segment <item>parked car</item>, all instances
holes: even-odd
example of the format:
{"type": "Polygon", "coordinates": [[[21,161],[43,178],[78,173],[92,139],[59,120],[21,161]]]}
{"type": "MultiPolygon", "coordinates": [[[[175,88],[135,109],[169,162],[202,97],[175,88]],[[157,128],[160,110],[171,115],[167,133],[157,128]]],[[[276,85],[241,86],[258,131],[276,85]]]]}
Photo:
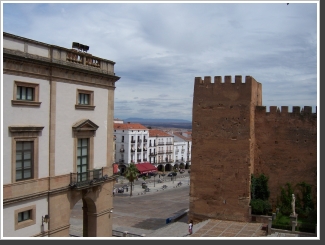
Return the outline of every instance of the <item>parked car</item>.
{"type": "Polygon", "coordinates": [[[183,174],[181,173],[185,173],[185,170],[184,169],[180,169],[179,172],[179,173],[183,174]]]}
{"type": "Polygon", "coordinates": [[[124,188],[120,187],[121,188],[118,188],[117,192],[120,193],[124,193],[124,188]]]}
{"type": "Polygon", "coordinates": [[[170,172],[168,175],[168,177],[176,176],[177,174],[177,172],[170,172]]]}

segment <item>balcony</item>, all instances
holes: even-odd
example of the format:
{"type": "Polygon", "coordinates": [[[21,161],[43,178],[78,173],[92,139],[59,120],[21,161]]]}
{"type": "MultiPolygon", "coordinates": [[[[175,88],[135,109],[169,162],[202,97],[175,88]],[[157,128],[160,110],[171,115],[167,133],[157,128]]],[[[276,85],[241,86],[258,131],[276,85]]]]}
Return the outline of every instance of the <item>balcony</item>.
{"type": "Polygon", "coordinates": [[[137,152],[141,152],[141,148],[137,148],[137,152]]]}
{"type": "Polygon", "coordinates": [[[124,149],[120,149],[120,152],[125,152],[125,150],[124,149]]]}
{"type": "Polygon", "coordinates": [[[160,142],[159,141],[158,146],[165,145],[165,143],[164,142],[160,142]]]}
{"type": "Polygon", "coordinates": [[[184,153],[185,151],[186,150],[182,150],[181,153],[184,153]]]}
{"type": "Polygon", "coordinates": [[[131,152],[135,152],[135,149],[131,149],[131,152]]]}
{"type": "Polygon", "coordinates": [[[149,156],[156,156],[158,154],[155,152],[151,153],[150,151],[149,156]]]}
{"type": "Polygon", "coordinates": [[[120,159],[119,162],[120,163],[124,164],[122,163],[124,163],[124,159],[120,159]]]}
{"type": "Polygon", "coordinates": [[[135,143],[135,140],[131,140],[131,143],[135,143]]]}
{"type": "Polygon", "coordinates": [[[166,142],[166,145],[173,145],[173,142],[166,142]]]}
{"type": "Polygon", "coordinates": [[[147,148],[143,148],[143,151],[147,151],[147,148]]]}
{"type": "Polygon", "coordinates": [[[166,152],[162,151],[158,151],[158,154],[164,154],[166,152]]]}
{"type": "Polygon", "coordinates": [[[173,151],[171,150],[166,150],[167,155],[169,153],[173,153],[173,151]]]}
{"type": "Polygon", "coordinates": [[[140,161],[141,163],[141,159],[137,159],[138,164],[140,161]]]}
{"type": "Polygon", "coordinates": [[[149,147],[155,147],[157,145],[155,144],[149,144],[149,147]]]}
{"type": "Polygon", "coordinates": [[[147,139],[144,139],[144,142],[147,142],[147,139]]]}
{"type": "Polygon", "coordinates": [[[146,162],[147,160],[147,158],[144,158],[143,161],[146,162]]]}
{"type": "Polygon", "coordinates": [[[70,173],[70,182],[69,187],[72,189],[80,190],[95,186],[97,186],[103,183],[108,180],[113,180],[117,177],[115,175],[108,177],[108,175],[103,175],[103,168],[99,169],[95,169],[80,173],[70,173]]]}

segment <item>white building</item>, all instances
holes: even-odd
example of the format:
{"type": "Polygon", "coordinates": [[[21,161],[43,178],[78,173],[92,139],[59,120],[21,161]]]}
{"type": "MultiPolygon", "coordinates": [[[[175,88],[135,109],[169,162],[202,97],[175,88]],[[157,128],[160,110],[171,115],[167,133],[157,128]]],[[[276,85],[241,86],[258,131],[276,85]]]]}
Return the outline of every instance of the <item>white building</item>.
{"type": "Polygon", "coordinates": [[[176,168],[185,169],[189,169],[191,164],[191,149],[192,145],[191,136],[191,132],[185,132],[187,133],[182,132],[177,132],[173,131],[168,133],[174,136],[174,159],[175,159],[174,163],[174,167],[176,168]]]}
{"type": "Polygon", "coordinates": [[[3,237],[23,237],[40,236],[69,237],[71,209],[79,200],[83,200],[83,236],[112,236],[112,218],[110,214],[113,206],[112,191],[115,178],[113,174],[113,126],[115,82],[119,80],[114,71],[114,62],[93,56],[80,50],[90,48],[78,43],[78,50],[65,48],[39,42],[7,33],[3,33],[3,169],[2,177],[3,183],[3,237]]]}
{"type": "MultiPolygon", "coordinates": [[[[121,174],[123,174],[130,163],[140,164],[143,166],[150,166],[146,163],[148,163],[148,149],[149,129],[142,125],[138,123],[115,123],[114,126],[115,148],[115,162],[118,166],[121,174]]],[[[151,170],[156,170],[153,166],[151,170]]]]}
{"type": "Polygon", "coordinates": [[[173,139],[174,137],[161,130],[155,129],[150,129],[149,132],[149,162],[157,167],[158,171],[171,171],[173,168],[174,157],[173,148],[174,141],[173,139]]]}

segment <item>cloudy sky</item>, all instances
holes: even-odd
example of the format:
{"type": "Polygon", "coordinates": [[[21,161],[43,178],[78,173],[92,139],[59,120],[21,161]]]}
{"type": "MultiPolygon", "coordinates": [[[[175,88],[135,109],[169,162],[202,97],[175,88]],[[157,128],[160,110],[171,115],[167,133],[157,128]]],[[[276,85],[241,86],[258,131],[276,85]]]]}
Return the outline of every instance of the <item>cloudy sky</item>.
{"type": "Polygon", "coordinates": [[[5,32],[42,42],[67,48],[71,48],[74,41],[90,46],[88,53],[95,56],[114,61],[116,75],[122,78],[116,83],[114,117],[122,119],[130,117],[184,119],[191,121],[194,83],[195,77],[232,75],[252,76],[262,84],[263,106],[288,106],[291,112],[293,106],[312,106],[314,113],[318,102],[319,74],[318,70],[319,14],[319,1],[292,2],[288,5],[284,2],[207,2],[135,2],[72,2],[68,3],[50,2],[19,3],[2,1],[2,27],[5,32]]]}

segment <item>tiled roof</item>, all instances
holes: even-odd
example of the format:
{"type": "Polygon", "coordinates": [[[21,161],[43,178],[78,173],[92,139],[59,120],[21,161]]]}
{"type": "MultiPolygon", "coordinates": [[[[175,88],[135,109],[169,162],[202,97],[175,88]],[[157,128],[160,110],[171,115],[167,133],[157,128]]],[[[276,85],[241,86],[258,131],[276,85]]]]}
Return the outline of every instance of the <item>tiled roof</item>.
{"type": "Polygon", "coordinates": [[[149,137],[157,137],[155,136],[162,137],[172,137],[172,136],[165,132],[161,130],[155,129],[150,129],[149,132],[149,137]]]}
{"type": "Polygon", "coordinates": [[[174,132],[173,134],[178,137],[184,140],[187,140],[185,141],[191,140],[191,137],[187,137],[183,135],[178,132],[174,132]]]}
{"type": "Polygon", "coordinates": [[[137,123],[114,123],[114,129],[117,130],[131,130],[129,129],[136,130],[141,130],[145,129],[147,130],[149,129],[141,124],[137,123]]]}

